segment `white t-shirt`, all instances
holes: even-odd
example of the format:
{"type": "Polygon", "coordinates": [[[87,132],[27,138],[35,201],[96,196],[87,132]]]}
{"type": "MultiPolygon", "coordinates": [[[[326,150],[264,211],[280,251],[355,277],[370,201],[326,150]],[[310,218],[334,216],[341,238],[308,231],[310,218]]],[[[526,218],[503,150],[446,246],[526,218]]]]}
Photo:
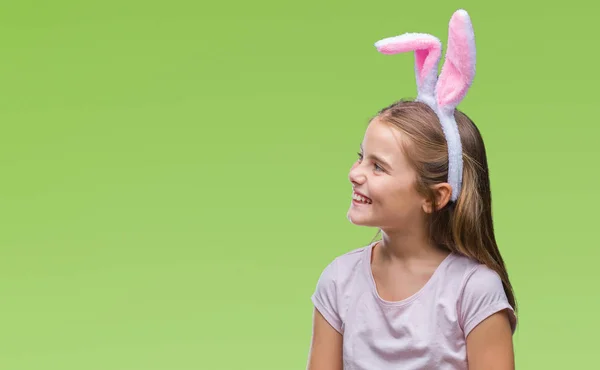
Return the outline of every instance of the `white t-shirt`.
{"type": "Polygon", "coordinates": [[[326,267],[319,278],[312,300],[315,306],[333,328],[343,335],[343,361],[345,370],[380,370],[467,369],[466,337],[475,326],[494,313],[507,309],[514,334],[517,319],[504,291],[500,276],[488,267],[461,255],[453,253],[446,257],[423,288],[413,295],[401,301],[393,302],[383,300],[377,292],[371,268],[371,253],[376,242],[339,256],[326,267]]]}

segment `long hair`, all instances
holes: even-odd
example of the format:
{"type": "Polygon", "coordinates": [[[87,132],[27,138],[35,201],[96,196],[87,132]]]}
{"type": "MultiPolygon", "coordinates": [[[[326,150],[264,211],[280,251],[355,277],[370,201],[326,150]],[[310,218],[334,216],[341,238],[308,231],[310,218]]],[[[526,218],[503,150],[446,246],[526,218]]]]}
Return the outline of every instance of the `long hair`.
{"type": "Polygon", "coordinates": [[[382,121],[398,129],[407,137],[408,141],[402,148],[407,158],[418,174],[416,185],[417,191],[433,203],[433,211],[428,217],[429,237],[433,243],[478,261],[498,273],[503,283],[504,290],[512,307],[516,311],[516,300],[503,259],[497,245],[493,226],[490,181],[487,159],[484,143],[479,130],[468,116],[455,109],[455,117],[459,130],[463,152],[463,172],[461,192],[456,202],[450,202],[438,211],[433,191],[431,187],[437,183],[447,182],[448,168],[448,151],[445,137],[438,117],[430,107],[423,103],[412,101],[401,100],[379,111],[377,116],[382,121]]]}

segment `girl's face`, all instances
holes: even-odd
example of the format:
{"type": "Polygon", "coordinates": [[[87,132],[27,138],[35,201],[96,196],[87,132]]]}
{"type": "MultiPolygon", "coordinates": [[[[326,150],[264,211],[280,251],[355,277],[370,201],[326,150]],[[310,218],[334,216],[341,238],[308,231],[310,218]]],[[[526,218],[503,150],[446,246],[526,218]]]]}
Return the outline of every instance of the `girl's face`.
{"type": "Polygon", "coordinates": [[[346,217],[354,224],[362,226],[376,227],[385,230],[407,230],[422,223],[424,214],[425,198],[416,191],[415,184],[417,177],[417,173],[409,164],[401,148],[402,132],[376,118],[368,125],[361,147],[359,157],[350,170],[349,177],[353,187],[352,202],[346,217]],[[367,197],[366,202],[358,196],[362,195],[367,197]]]}

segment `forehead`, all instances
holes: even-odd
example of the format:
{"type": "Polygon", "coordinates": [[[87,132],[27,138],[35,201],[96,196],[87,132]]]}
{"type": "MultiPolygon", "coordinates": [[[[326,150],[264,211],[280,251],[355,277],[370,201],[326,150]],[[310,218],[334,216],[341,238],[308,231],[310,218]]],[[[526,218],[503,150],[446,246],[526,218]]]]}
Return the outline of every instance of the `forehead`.
{"type": "Polygon", "coordinates": [[[402,173],[409,169],[410,165],[403,151],[407,140],[401,131],[387,122],[381,121],[376,118],[368,126],[361,144],[361,149],[366,157],[380,158],[387,163],[393,172],[399,171],[402,173]]]}
{"type": "Polygon", "coordinates": [[[379,154],[390,156],[397,156],[402,157],[403,155],[402,151],[403,139],[402,133],[391,125],[377,118],[376,118],[370,122],[367,128],[363,139],[362,146],[363,150],[379,154]]]}

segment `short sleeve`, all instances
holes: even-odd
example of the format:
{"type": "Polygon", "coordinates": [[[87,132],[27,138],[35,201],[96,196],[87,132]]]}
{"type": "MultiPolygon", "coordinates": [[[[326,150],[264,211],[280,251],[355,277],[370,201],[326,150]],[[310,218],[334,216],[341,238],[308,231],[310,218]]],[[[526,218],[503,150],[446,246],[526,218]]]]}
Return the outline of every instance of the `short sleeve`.
{"type": "Polygon", "coordinates": [[[338,283],[337,276],[336,259],[323,270],[318,280],[314,294],[312,296],[312,301],[315,307],[336,331],[342,334],[342,321],[339,314],[338,293],[338,283]]]}
{"type": "Polygon", "coordinates": [[[512,332],[514,333],[516,328],[517,320],[513,307],[509,303],[500,276],[494,271],[484,265],[478,265],[467,279],[464,285],[459,304],[460,309],[459,316],[459,321],[466,337],[477,325],[490,316],[503,310],[507,310],[509,317],[512,332]]]}

